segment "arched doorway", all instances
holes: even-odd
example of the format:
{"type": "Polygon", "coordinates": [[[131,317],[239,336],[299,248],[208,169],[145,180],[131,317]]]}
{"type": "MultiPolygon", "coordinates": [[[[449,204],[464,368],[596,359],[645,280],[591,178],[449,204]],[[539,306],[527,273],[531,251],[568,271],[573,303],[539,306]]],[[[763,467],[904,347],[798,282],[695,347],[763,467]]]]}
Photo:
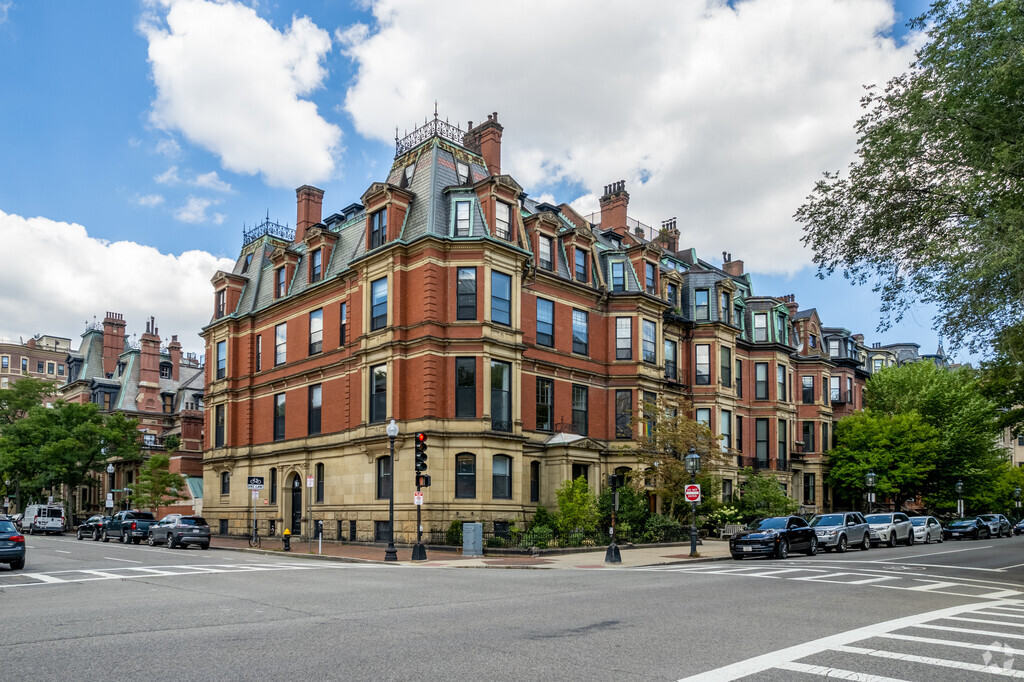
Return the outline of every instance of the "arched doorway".
{"type": "Polygon", "coordinates": [[[291,534],[296,536],[301,534],[301,522],[303,513],[302,502],[302,480],[298,473],[293,474],[291,485],[291,517],[290,528],[291,534]]]}

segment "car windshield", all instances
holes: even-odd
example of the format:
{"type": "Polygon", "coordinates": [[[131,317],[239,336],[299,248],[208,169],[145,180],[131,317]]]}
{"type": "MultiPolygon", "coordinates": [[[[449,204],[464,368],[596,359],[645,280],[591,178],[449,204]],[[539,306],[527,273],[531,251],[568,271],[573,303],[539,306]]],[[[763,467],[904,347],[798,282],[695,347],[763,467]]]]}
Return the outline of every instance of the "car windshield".
{"type": "Polygon", "coordinates": [[[748,530],[782,529],[786,527],[788,519],[784,517],[779,517],[775,518],[771,518],[763,519],[752,522],[748,525],[748,530]]]}
{"type": "Polygon", "coordinates": [[[964,519],[956,519],[951,522],[951,525],[969,525],[975,523],[976,519],[964,519]]]}
{"type": "Polygon", "coordinates": [[[989,514],[985,515],[980,515],[978,518],[988,521],[992,521],[997,519],[997,516],[993,514],[989,514]]]}
{"type": "Polygon", "coordinates": [[[18,532],[16,528],[13,523],[7,520],[2,520],[0,523],[0,533],[16,533],[18,532]]]}
{"type": "Polygon", "coordinates": [[[877,514],[873,515],[866,516],[866,521],[870,524],[877,524],[888,523],[892,522],[892,515],[886,514],[877,514]]]}
{"type": "Polygon", "coordinates": [[[912,517],[910,520],[914,526],[922,526],[926,524],[927,517],[912,517]]]}
{"type": "Polygon", "coordinates": [[[836,526],[843,525],[844,522],[842,514],[829,514],[827,515],[817,516],[812,519],[809,525],[812,527],[823,526],[836,526]]]}

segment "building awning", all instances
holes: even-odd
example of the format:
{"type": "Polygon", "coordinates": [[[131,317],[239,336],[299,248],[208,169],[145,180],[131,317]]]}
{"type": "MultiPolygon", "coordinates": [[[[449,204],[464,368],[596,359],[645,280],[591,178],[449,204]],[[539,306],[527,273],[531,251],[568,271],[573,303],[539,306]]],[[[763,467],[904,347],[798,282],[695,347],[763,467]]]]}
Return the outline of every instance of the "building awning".
{"type": "Polygon", "coordinates": [[[186,478],[191,493],[194,499],[203,499],[203,481],[202,477],[190,476],[186,478]]]}

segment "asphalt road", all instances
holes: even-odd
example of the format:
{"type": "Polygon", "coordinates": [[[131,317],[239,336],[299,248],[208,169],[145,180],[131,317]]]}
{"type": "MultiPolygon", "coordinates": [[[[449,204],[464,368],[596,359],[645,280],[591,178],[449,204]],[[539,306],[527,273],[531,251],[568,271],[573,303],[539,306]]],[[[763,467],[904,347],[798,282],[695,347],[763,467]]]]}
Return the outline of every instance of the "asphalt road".
{"type": "Polygon", "coordinates": [[[702,674],[704,679],[794,680],[858,672],[862,679],[959,680],[989,677],[986,666],[1024,677],[1024,538],[960,542],[774,560],[719,561],[633,569],[509,570],[362,565],[194,548],[174,550],[76,540],[70,536],[29,538],[29,563],[23,571],[0,571],[0,680],[106,680],[144,677],[151,680],[320,679],[558,679],[675,680],[702,674]]]}

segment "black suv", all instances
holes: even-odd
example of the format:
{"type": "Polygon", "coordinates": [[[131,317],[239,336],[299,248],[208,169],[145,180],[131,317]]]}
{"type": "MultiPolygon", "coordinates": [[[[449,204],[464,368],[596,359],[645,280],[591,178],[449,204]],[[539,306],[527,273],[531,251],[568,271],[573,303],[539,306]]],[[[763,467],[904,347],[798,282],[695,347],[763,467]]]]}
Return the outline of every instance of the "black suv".
{"type": "Polygon", "coordinates": [[[94,541],[99,541],[101,537],[104,525],[110,520],[111,516],[95,515],[88,519],[78,527],[77,534],[77,539],[81,540],[85,537],[89,537],[94,541]]]}

